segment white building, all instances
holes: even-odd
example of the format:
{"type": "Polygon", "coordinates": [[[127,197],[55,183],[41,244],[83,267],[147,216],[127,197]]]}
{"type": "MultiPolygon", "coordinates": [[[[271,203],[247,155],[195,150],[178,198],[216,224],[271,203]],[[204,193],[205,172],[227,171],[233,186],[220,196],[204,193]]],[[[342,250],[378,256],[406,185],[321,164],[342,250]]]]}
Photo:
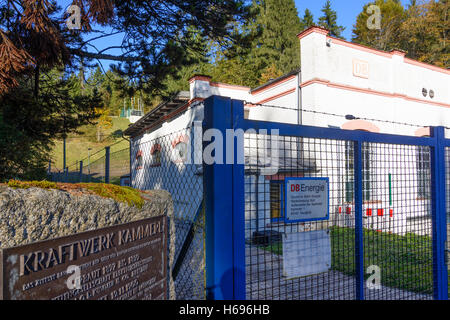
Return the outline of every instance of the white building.
{"type": "MultiPolygon", "coordinates": [[[[203,120],[203,101],[210,96],[217,95],[245,101],[245,117],[250,119],[303,125],[427,137],[430,133],[427,126],[450,126],[450,70],[408,59],[403,51],[384,52],[328,36],[328,30],[313,26],[298,35],[301,46],[301,68],[254,89],[245,87],[213,82],[206,76],[195,76],[190,79],[190,92],[183,92],[163,103],[128,128],[125,134],[131,137],[132,172],[131,181],[133,187],[144,189],[162,188],[171,192],[175,201],[175,209],[185,216],[192,217],[202,199],[202,184],[201,167],[186,163],[186,145],[202,142],[193,141],[193,122],[203,120]]],[[[364,150],[366,165],[363,175],[365,182],[364,202],[365,226],[374,229],[399,233],[412,232],[427,233],[429,228],[418,230],[415,223],[408,223],[407,219],[426,217],[429,211],[429,153],[417,147],[386,147],[384,151],[378,146],[367,145],[364,150]]],[[[267,177],[250,174],[246,176],[246,198],[246,214],[253,215],[247,219],[254,224],[247,230],[256,230],[258,225],[277,228],[277,217],[282,216],[283,208],[275,204],[283,199],[282,184],[286,176],[326,176],[330,178],[330,212],[339,225],[352,225],[354,209],[350,174],[352,159],[351,145],[344,142],[331,142],[319,144],[311,140],[286,139],[280,146],[291,153],[284,157],[285,170],[274,176],[267,177]],[[290,171],[285,164],[290,161],[296,169],[290,171]],[[301,171],[298,159],[303,159],[301,171]]]]}

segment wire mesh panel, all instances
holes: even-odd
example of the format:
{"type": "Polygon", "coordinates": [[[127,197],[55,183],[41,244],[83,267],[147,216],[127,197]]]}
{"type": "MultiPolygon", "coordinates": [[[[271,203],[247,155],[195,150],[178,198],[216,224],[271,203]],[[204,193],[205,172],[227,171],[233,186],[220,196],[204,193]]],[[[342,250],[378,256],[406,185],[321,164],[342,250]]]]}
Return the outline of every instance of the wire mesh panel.
{"type": "Polygon", "coordinates": [[[68,168],[64,171],[56,172],[51,172],[50,177],[51,180],[55,182],[72,183],[77,183],[83,180],[83,176],[80,172],[80,168],[81,164],[78,161],[67,167],[68,168]]]}
{"type": "MultiPolygon", "coordinates": [[[[204,245],[204,213],[202,209],[203,193],[203,187],[202,164],[193,164],[194,154],[194,142],[192,138],[192,129],[189,128],[158,136],[147,135],[144,138],[133,140],[131,152],[132,162],[132,187],[145,190],[162,189],[171,193],[174,205],[174,218],[175,224],[174,228],[169,228],[170,232],[169,239],[175,239],[175,256],[172,274],[174,278],[176,295],[176,299],[205,299],[205,274],[204,245]]],[[[201,153],[201,140],[199,151],[201,153]]]]}
{"type": "Polygon", "coordinates": [[[364,268],[369,271],[367,276],[374,275],[373,279],[367,279],[370,283],[366,292],[366,299],[384,300],[403,300],[432,299],[433,289],[433,262],[432,237],[430,148],[423,146],[410,146],[385,144],[363,143],[362,151],[363,165],[363,182],[364,268]],[[379,281],[374,281],[377,275],[379,281]]]}
{"type": "Polygon", "coordinates": [[[246,299],[292,300],[347,299],[355,299],[355,263],[354,254],[355,232],[355,221],[353,205],[353,161],[352,144],[342,141],[282,136],[275,143],[268,135],[256,134],[246,134],[245,139],[246,164],[245,169],[245,226],[246,248],[246,299]],[[285,219],[286,210],[285,205],[285,178],[326,177],[329,182],[329,220],[287,223],[285,219]],[[278,144],[278,157],[273,157],[274,148],[269,147],[273,144],[278,144]],[[275,166],[276,170],[272,172],[267,172],[267,166],[275,166]],[[294,262],[288,260],[295,258],[294,262]]]}
{"type": "Polygon", "coordinates": [[[105,156],[102,157],[92,162],[88,162],[83,170],[83,173],[82,182],[87,182],[104,183],[105,181],[105,156]]]}
{"type": "Polygon", "coordinates": [[[110,153],[110,169],[109,173],[110,177],[110,183],[119,185],[121,177],[130,173],[130,156],[129,147],[121,150],[110,153]]]}
{"type": "MultiPolygon", "coordinates": [[[[355,267],[355,157],[354,142],[283,136],[276,142],[278,155],[274,158],[273,137],[258,134],[247,134],[245,144],[246,165],[245,184],[246,287],[248,299],[355,299],[356,272],[355,267]],[[324,220],[292,222],[286,220],[287,205],[286,198],[289,191],[286,187],[286,179],[315,178],[328,178],[329,184],[329,217],[324,220]],[[267,167],[276,165],[276,172],[267,173],[267,167]]],[[[387,300],[404,299],[433,299],[433,261],[432,240],[430,147],[364,143],[361,148],[362,184],[363,263],[365,276],[365,299],[387,300]]]]}

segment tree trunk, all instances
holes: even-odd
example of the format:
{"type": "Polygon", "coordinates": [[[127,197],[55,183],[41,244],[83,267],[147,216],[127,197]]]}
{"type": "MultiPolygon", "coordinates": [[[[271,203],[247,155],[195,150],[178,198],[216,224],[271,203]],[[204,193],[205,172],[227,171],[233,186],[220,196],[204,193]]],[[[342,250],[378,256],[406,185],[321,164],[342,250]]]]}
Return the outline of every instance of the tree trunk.
{"type": "Polygon", "coordinates": [[[35,69],[34,84],[34,97],[37,98],[39,93],[39,79],[40,71],[39,64],[37,64],[35,69]]]}

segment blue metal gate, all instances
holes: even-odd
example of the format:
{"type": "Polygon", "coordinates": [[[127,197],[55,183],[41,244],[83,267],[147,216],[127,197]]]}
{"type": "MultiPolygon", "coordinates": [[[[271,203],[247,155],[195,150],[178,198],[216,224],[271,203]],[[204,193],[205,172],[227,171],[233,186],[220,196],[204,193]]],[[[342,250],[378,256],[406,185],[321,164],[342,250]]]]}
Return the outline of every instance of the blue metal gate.
{"type": "MultiPolygon", "coordinates": [[[[431,128],[431,137],[423,138],[249,120],[244,118],[244,102],[213,96],[205,101],[204,133],[211,129],[221,133],[224,142],[229,136],[234,143],[232,148],[214,149],[215,163],[204,164],[204,183],[206,223],[206,275],[207,297],[211,299],[287,300],[326,299],[448,299],[447,246],[447,219],[446,208],[450,198],[446,196],[446,164],[449,160],[450,140],[445,139],[443,127],[431,128]],[[322,220],[286,222],[286,178],[327,178],[329,189],[329,216],[322,220]],[[292,248],[296,248],[303,273],[293,275],[288,266],[292,248]],[[268,171],[268,159],[276,159],[276,172],[268,171]],[[326,266],[326,270],[313,272],[318,264],[326,266]]],[[[205,140],[204,151],[212,143],[205,140]]]]}

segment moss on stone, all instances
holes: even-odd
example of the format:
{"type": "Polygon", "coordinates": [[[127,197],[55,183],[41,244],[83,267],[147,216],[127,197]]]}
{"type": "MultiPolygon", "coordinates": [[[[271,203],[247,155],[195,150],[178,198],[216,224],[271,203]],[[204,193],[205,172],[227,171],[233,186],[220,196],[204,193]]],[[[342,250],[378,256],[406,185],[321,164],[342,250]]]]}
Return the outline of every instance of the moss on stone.
{"type": "Polygon", "coordinates": [[[57,184],[53,182],[45,181],[23,181],[11,180],[8,182],[8,186],[15,189],[27,189],[33,187],[41,188],[44,189],[58,189],[57,184]]]}
{"type": "Polygon", "coordinates": [[[26,189],[34,187],[45,189],[49,189],[64,190],[68,191],[72,190],[83,189],[88,190],[97,195],[106,198],[110,198],[118,202],[122,202],[126,203],[130,206],[135,206],[141,209],[144,204],[144,200],[139,191],[130,187],[124,187],[110,184],[98,183],[79,183],[75,184],[63,183],[57,183],[46,181],[25,181],[9,180],[8,186],[15,189],[26,189]]]}
{"type": "Polygon", "coordinates": [[[130,187],[126,187],[109,184],[99,183],[80,183],[78,185],[85,189],[93,191],[97,195],[107,198],[111,198],[119,202],[126,202],[130,206],[134,205],[141,209],[144,204],[144,200],[141,195],[139,191],[130,187]]]}

